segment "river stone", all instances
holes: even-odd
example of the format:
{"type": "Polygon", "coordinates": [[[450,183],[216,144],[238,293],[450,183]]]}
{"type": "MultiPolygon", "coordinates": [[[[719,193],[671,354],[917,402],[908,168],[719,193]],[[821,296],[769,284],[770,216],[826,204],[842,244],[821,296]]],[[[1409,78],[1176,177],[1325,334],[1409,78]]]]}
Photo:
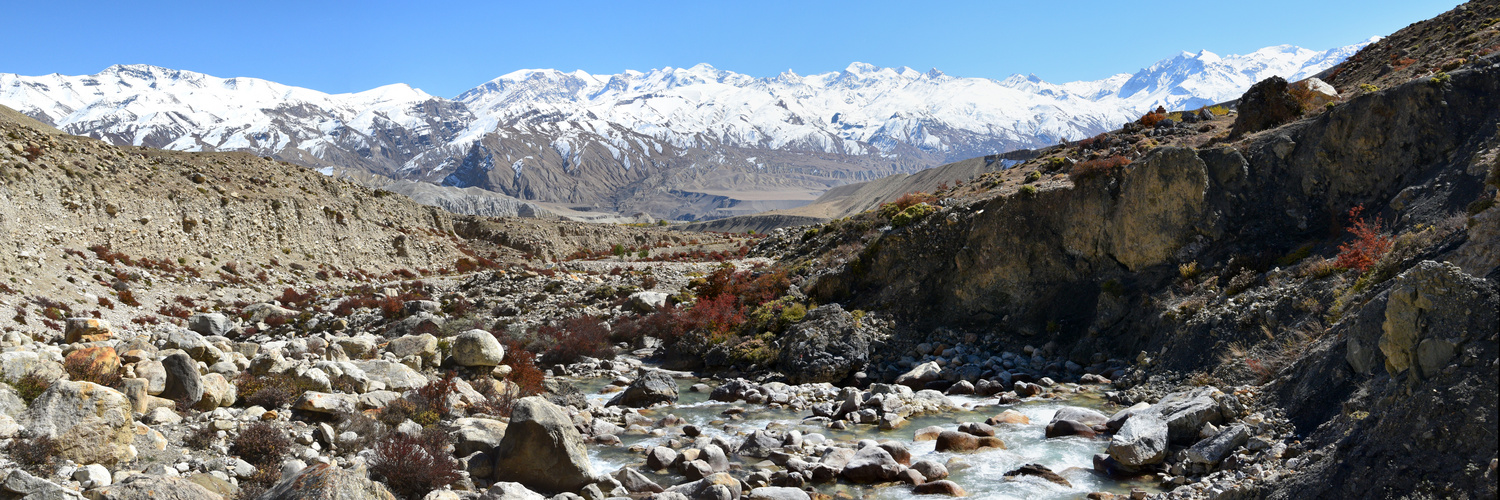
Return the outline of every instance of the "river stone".
{"type": "Polygon", "coordinates": [[[696,500],[701,499],[718,499],[739,500],[742,489],[740,481],[726,473],[716,473],[701,479],[670,487],[664,493],[676,493],[684,495],[688,498],[696,500]]]}
{"type": "Polygon", "coordinates": [[[1166,422],[1169,429],[1169,438],[1175,443],[1187,444],[1196,441],[1198,433],[1205,423],[1221,424],[1223,419],[1217,397],[1223,393],[1211,386],[1205,386],[1190,391],[1171,393],[1145,411],[1153,413],[1166,422]]]}
{"type": "Polygon", "coordinates": [[[1108,447],[1109,455],[1124,466],[1135,468],[1160,462],[1167,456],[1169,431],[1167,423],[1150,413],[1140,413],[1130,417],[1112,438],[1108,447]]]}
{"type": "Polygon", "coordinates": [[[394,496],[380,483],[369,479],[367,473],[362,466],[349,470],[325,463],[317,463],[303,469],[295,474],[280,481],[258,498],[264,499],[287,500],[341,500],[346,499],[395,500],[394,496]]]}
{"type": "Polygon", "coordinates": [[[167,399],[176,400],[184,400],[195,403],[201,400],[203,396],[202,378],[197,368],[197,362],[184,352],[177,352],[167,356],[161,361],[166,374],[166,382],[165,387],[160,396],[167,399]]]}
{"type": "Polygon", "coordinates": [[[677,401],[679,394],[676,381],[664,371],[643,368],[638,372],[638,376],[625,390],[618,394],[608,402],[606,406],[623,406],[637,408],[643,408],[662,403],[673,403],[677,401]]]}
{"type": "Polygon", "coordinates": [[[657,446],[648,451],[646,458],[646,465],[648,469],[655,471],[666,469],[671,467],[677,462],[679,455],[675,450],[662,446],[657,446]]]}
{"type": "Polygon", "coordinates": [[[884,449],[878,446],[868,446],[858,451],[841,472],[842,476],[849,481],[859,483],[870,483],[894,481],[904,467],[898,462],[884,449]]]}
{"type": "Polygon", "coordinates": [[[967,422],[959,425],[957,430],[960,432],[977,436],[983,437],[996,435],[996,430],[991,426],[987,424],[975,422],[967,422]]]}
{"type": "Polygon", "coordinates": [[[1038,477],[1062,486],[1066,488],[1072,488],[1071,483],[1045,466],[1038,464],[1026,464],[1003,475],[1004,480],[1014,481],[1020,476],[1031,476],[1038,477]]]}
{"type": "Polygon", "coordinates": [[[34,401],[21,420],[32,434],[53,438],[56,443],[58,456],[84,464],[96,463],[108,466],[134,459],[135,452],[130,446],[134,439],[131,403],[125,395],[113,389],[92,383],[58,380],[34,401]]]}
{"type": "Polygon", "coordinates": [[[1107,421],[1109,417],[1097,411],[1085,408],[1075,407],[1070,406],[1059,409],[1052,418],[1050,422],[1056,422],[1064,420],[1077,422],[1091,427],[1097,425],[1103,424],[1107,421]]]}
{"type": "Polygon", "coordinates": [[[615,474],[614,476],[626,490],[632,493],[660,493],[665,489],[658,484],[649,477],[632,467],[624,467],[615,474]]]}
{"type": "Polygon", "coordinates": [[[973,435],[956,431],[948,430],[939,434],[936,440],[935,451],[941,452],[946,451],[956,451],[958,452],[975,450],[979,448],[978,438],[973,435]]]}
{"type": "Polygon", "coordinates": [[[540,397],[532,396],[517,401],[512,411],[511,421],[502,440],[492,453],[495,457],[494,478],[498,481],[514,481],[543,492],[573,492],[592,482],[595,474],[583,443],[583,439],[564,410],[540,397]]]}
{"type": "Polygon", "coordinates": [[[452,355],[456,363],[463,366],[496,366],[502,363],[505,353],[504,348],[493,335],[486,331],[475,329],[461,333],[452,341],[452,355]]]}
{"type": "Polygon", "coordinates": [[[1003,424],[1030,424],[1030,418],[1012,409],[1008,409],[986,420],[986,424],[993,426],[1003,424]]]}
{"type": "Polygon", "coordinates": [[[780,432],[765,430],[756,430],[747,435],[744,442],[740,446],[737,453],[742,456],[761,458],[770,457],[773,452],[782,449],[783,436],[780,432]]]}
{"type": "Polygon", "coordinates": [[[1045,433],[1045,437],[1052,438],[1076,435],[1086,437],[1093,437],[1096,433],[1091,427],[1083,423],[1069,420],[1055,420],[1046,426],[1045,433]]]}
{"type": "Polygon", "coordinates": [[[766,486],[752,489],[746,497],[751,500],[810,500],[810,496],[805,492],[797,488],[766,486]]]}
{"type": "Polygon", "coordinates": [[[540,494],[527,489],[523,484],[512,482],[497,482],[477,497],[477,500],[546,500],[546,496],[540,494]]]}
{"type": "Polygon", "coordinates": [[[942,480],[948,476],[949,472],[943,464],[930,459],[928,460],[921,460],[912,464],[911,468],[922,474],[928,481],[942,480]]]}
{"type": "Polygon", "coordinates": [[[934,361],[920,364],[896,379],[894,383],[909,387],[913,389],[921,389],[925,387],[926,383],[936,380],[941,376],[941,367],[934,361]]]}
{"type": "Polygon", "coordinates": [[[948,480],[938,480],[923,483],[914,487],[913,492],[920,495],[943,495],[955,497],[963,497],[967,496],[967,492],[958,484],[948,480]]]}
{"type": "Polygon", "coordinates": [[[936,440],[940,434],[945,430],[939,426],[929,426],[916,430],[913,441],[925,441],[936,440]]]}

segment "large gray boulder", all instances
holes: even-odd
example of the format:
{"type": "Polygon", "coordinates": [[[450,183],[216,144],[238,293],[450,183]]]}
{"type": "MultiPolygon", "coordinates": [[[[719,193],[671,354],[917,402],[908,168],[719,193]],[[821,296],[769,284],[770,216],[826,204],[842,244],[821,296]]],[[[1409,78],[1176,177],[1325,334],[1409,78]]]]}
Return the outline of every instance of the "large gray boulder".
{"type": "Polygon", "coordinates": [[[59,456],[81,464],[101,464],[109,466],[134,459],[135,452],[131,445],[134,439],[131,403],[125,395],[113,389],[88,382],[58,380],[36,399],[21,420],[32,434],[54,438],[59,456]]]}
{"type": "Polygon", "coordinates": [[[521,484],[513,482],[500,482],[495,484],[478,496],[477,500],[546,500],[547,497],[538,493],[531,491],[521,484]]]}
{"type": "Polygon", "coordinates": [[[622,406],[638,408],[643,408],[662,403],[673,403],[677,401],[679,394],[677,383],[671,376],[661,370],[641,369],[636,379],[623,391],[609,401],[607,406],[622,406]]]}
{"type": "Polygon", "coordinates": [[[453,339],[452,346],[452,355],[455,362],[462,366],[497,366],[503,362],[505,352],[503,347],[493,335],[486,331],[477,329],[464,332],[453,339]]]}
{"type": "Polygon", "coordinates": [[[91,500],[223,500],[222,496],[185,477],[155,476],[142,474],[133,476],[118,484],[95,489],[88,491],[91,500]]]}
{"type": "Polygon", "coordinates": [[[1192,462],[1208,464],[1217,464],[1232,453],[1234,449],[1245,444],[1250,436],[1249,428],[1242,424],[1234,424],[1220,431],[1213,436],[1196,443],[1186,451],[1187,458],[1192,462]]]}
{"type": "Polygon", "coordinates": [[[500,444],[494,448],[494,480],[517,482],[539,491],[552,493],[573,492],[594,481],[595,474],[583,443],[583,438],[574,427],[571,419],[563,409],[540,397],[532,396],[517,401],[514,406],[510,423],[500,444]]]}
{"type": "Polygon", "coordinates": [[[847,480],[858,483],[873,483],[894,481],[905,467],[900,464],[889,452],[878,446],[868,446],[856,452],[853,458],[842,468],[841,475],[847,480]]]}
{"type": "Polygon", "coordinates": [[[178,352],[167,356],[161,361],[166,374],[166,385],[159,397],[174,400],[182,399],[194,404],[202,399],[204,389],[202,383],[201,375],[198,370],[196,361],[185,352],[178,352]]]}
{"type": "Polygon", "coordinates": [[[10,499],[41,500],[81,500],[84,498],[75,491],[37,477],[18,469],[10,472],[0,484],[0,498],[10,499]]]}
{"type": "Polygon", "coordinates": [[[1168,424],[1153,414],[1144,413],[1131,416],[1111,439],[1108,449],[1108,454],[1122,465],[1133,468],[1161,462],[1166,457],[1168,450],[1168,424]]]}
{"type": "Polygon", "coordinates": [[[1163,398],[1143,413],[1152,413],[1167,423],[1170,438],[1174,443],[1187,444],[1194,442],[1204,423],[1222,424],[1223,420],[1218,399],[1224,393],[1211,386],[1205,386],[1188,391],[1173,393],[1163,398]]]}
{"type": "Polygon", "coordinates": [[[721,472],[712,474],[701,479],[667,488],[666,493],[679,493],[693,500],[716,499],[738,500],[741,496],[742,486],[739,480],[726,473],[721,472]]]}
{"type": "Polygon", "coordinates": [[[261,500],[394,500],[396,499],[381,483],[370,480],[363,467],[347,470],[325,463],[318,463],[302,469],[277,483],[256,499],[261,500]]]}
{"type": "Polygon", "coordinates": [[[191,316],[188,320],[188,329],[204,336],[226,336],[233,329],[233,325],[227,317],[220,313],[201,313],[191,316]]]}
{"type": "Polygon", "coordinates": [[[845,380],[868,364],[871,343],[879,334],[868,320],[860,322],[838,304],[829,304],[810,310],[804,320],[789,327],[781,338],[783,343],[778,358],[778,364],[791,383],[830,383],[845,380]]]}
{"type": "Polygon", "coordinates": [[[909,387],[913,389],[923,389],[926,383],[936,380],[941,377],[941,367],[935,362],[927,362],[918,365],[912,369],[898,377],[894,383],[909,387]]]}
{"type": "Polygon", "coordinates": [[[445,424],[443,428],[454,441],[455,455],[460,457],[467,456],[480,451],[488,452],[500,443],[506,432],[507,424],[498,420],[482,418],[459,418],[445,424]]]}
{"type": "Polygon", "coordinates": [[[383,383],[386,390],[401,392],[425,387],[429,380],[420,373],[410,367],[403,364],[384,360],[353,361],[352,364],[359,368],[370,381],[383,383]]]}

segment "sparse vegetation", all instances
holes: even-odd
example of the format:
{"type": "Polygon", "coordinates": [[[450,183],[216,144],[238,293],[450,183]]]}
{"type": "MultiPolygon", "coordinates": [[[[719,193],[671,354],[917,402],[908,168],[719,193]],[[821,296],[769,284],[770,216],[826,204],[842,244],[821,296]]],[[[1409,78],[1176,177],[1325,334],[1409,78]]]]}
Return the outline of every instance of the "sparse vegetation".
{"type": "Polygon", "coordinates": [[[416,435],[394,433],[376,444],[370,466],[370,471],[377,476],[400,498],[417,499],[434,490],[456,482],[460,477],[458,463],[448,450],[449,436],[437,429],[427,429],[416,435]]]}

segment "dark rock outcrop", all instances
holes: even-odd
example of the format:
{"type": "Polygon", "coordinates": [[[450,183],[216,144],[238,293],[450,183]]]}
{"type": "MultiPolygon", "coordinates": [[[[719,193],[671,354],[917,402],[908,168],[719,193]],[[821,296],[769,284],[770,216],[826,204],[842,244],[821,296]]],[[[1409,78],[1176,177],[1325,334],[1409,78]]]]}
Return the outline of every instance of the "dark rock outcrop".
{"type": "Polygon", "coordinates": [[[837,304],[827,304],[809,311],[805,320],[791,326],[782,337],[784,344],[779,352],[778,365],[792,383],[840,382],[868,364],[871,344],[879,334],[866,322],[861,322],[837,304]]]}
{"type": "Polygon", "coordinates": [[[1288,90],[1288,82],[1280,76],[1273,76],[1253,85],[1241,98],[1238,105],[1238,115],[1233,125],[1232,139],[1263,130],[1285,123],[1300,116],[1302,112],[1301,106],[1288,90]]]}

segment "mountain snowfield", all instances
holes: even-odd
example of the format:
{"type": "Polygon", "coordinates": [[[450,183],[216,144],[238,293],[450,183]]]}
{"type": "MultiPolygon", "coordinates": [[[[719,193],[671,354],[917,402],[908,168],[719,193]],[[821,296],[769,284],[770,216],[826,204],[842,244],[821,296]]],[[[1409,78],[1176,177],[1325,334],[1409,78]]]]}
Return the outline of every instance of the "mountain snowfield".
{"type": "Polygon", "coordinates": [[[68,131],[117,143],[191,151],[245,150],[315,167],[351,168],[394,177],[489,189],[513,196],[613,210],[641,210],[665,216],[714,216],[701,210],[672,210],[672,203],[643,202],[641,192],[666,190],[682,197],[720,190],[812,190],[893,173],[914,171],[955,160],[1086,137],[1113,129],[1153,108],[1191,109],[1236,98],[1253,83],[1276,74],[1297,81],[1336,64],[1379,38],[1322,52],[1284,45],[1223,57],[1204,51],[1165,59],[1134,74],[1119,74],[1100,80],[1053,84],[1031,75],[994,80],[853,63],[842,71],[808,75],[787,72],[763,79],[702,65],[605,75],[549,70],[520,70],[497,78],[447,100],[400,83],[357,93],[329,94],[252,78],[224,78],[145,65],[113,66],[97,74],[25,76],[0,73],[0,103],[68,131]]]}

